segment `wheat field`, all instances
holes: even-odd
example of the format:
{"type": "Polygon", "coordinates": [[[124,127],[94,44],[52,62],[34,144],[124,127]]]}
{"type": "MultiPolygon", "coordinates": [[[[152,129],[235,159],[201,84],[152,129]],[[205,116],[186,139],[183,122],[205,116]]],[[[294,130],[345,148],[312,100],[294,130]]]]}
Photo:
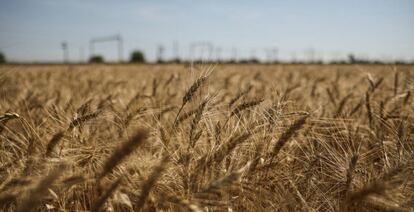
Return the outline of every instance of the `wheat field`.
{"type": "Polygon", "coordinates": [[[0,207],[2,211],[414,211],[414,124],[412,95],[414,83],[414,66],[367,65],[204,65],[182,65],[9,65],[0,67],[0,207]]]}

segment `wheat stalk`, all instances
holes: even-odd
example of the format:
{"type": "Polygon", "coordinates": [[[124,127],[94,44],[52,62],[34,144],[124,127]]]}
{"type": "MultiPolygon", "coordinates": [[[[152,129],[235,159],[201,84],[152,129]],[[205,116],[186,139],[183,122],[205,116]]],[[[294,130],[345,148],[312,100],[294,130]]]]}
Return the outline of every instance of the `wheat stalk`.
{"type": "MultiPolygon", "coordinates": [[[[197,126],[200,121],[201,120],[204,109],[206,107],[207,101],[204,101],[199,107],[199,108],[194,118],[191,123],[190,128],[190,146],[193,147],[198,139],[197,136],[198,138],[201,134],[200,133],[194,134],[197,128],[197,126]]],[[[198,131],[201,132],[201,131],[202,130],[198,131]]]]}
{"type": "Polygon", "coordinates": [[[187,200],[171,195],[165,194],[168,197],[164,198],[166,202],[167,201],[168,201],[182,206],[189,210],[189,211],[194,212],[201,212],[205,211],[203,210],[196,204],[187,200]]]}
{"type": "Polygon", "coordinates": [[[59,131],[61,132],[56,133],[50,140],[47,145],[46,151],[45,155],[48,157],[50,156],[53,151],[54,148],[59,142],[63,137],[65,133],[64,131],[59,131]]]}
{"type": "Polygon", "coordinates": [[[69,131],[82,124],[88,121],[97,117],[101,114],[101,111],[98,111],[96,112],[79,117],[70,122],[68,129],[67,130],[69,131]]]}
{"type": "Polygon", "coordinates": [[[224,177],[212,182],[207,186],[199,192],[197,192],[198,194],[203,193],[210,193],[220,189],[231,185],[236,181],[240,180],[241,177],[244,172],[250,168],[251,162],[248,162],[246,165],[241,168],[237,170],[232,172],[224,177]]]}
{"type": "Polygon", "coordinates": [[[271,153],[270,163],[272,163],[274,159],[279,153],[282,148],[291,137],[299,130],[303,127],[307,120],[308,116],[305,116],[297,120],[285,131],[282,134],[279,138],[278,140],[273,147],[271,153]]]}
{"type": "Polygon", "coordinates": [[[190,102],[193,97],[197,91],[207,79],[209,77],[207,76],[203,76],[199,78],[198,78],[186,92],[182,99],[182,104],[176,116],[173,126],[176,126],[177,120],[182,110],[187,103],[190,102]]]}
{"type": "Polygon", "coordinates": [[[142,183],[141,188],[141,192],[140,194],[137,202],[136,205],[137,210],[139,210],[143,207],[150,192],[156,182],[161,175],[163,171],[168,160],[168,158],[169,157],[165,156],[160,163],[160,164],[155,167],[149,176],[147,180],[142,183]]]}
{"type": "Polygon", "coordinates": [[[377,182],[375,182],[371,184],[367,186],[366,186],[358,191],[351,193],[347,200],[349,205],[350,203],[362,201],[372,194],[376,194],[380,195],[384,193],[386,189],[386,187],[384,184],[377,182]]]}
{"type": "Polygon", "coordinates": [[[347,170],[346,177],[345,190],[345,194],[349,195],[347,194],[349,193],[353,178],[355,168],[356,168],[357,161],[358,159],[358,155],[354,154],[351,158],[350,163],[349,161],[349,166],[347,170]]]}
{"type": "Polygon", "coordinates": [[[233,99],[232,98],[228,104],[228,107],[231,108],[234,104],[236,102],[242,97],[249,93],[253,87],[250,84],[246,89],[241,92],[239,92],[233,99]]]}
{"type": "Polygon", "coordinates": [[[0,116],[0,123],[4,122],[8,122],[6,121],[19,118],[21,117],[16,113],[6,113],[0,116]]]}
{"type": "Polygon", "coordinates": [[[231,112],[230,117],[234,116],[238,116],[241,112],[245,110],[253,107],[260,104],[260,103],[264,101],[263,99],[258,99],[260,100],[254,100],[247,102],[243,103],[239,105],[231,112]]]}
{"type": "Polygon", "coordinates": [[[394,80],[394,96],[397,96],[398,92],[399,82],[399,72],[397,71],[395,71],[394,80]]]}
{"type": "Polygon", "coordinates": [[[347,101],[348,101],[351,96],[352,98],[352,93],[350,93],[341,100],[337,109],[337,111],[336,111],[334,116],[335,118],[340,116],[342,112],[347,101]]]}
{"type": "Polygon", "coordinates": [[[366,96],[365,101],[365,106],[367,111],[367,115],[369,123],[369,126],[372,127],[373,118],[371,106],[370,101],[370,95],[367,91],[365,98],[366,96]]]}
{"type": "Polygon", "coordinates": [[[39,182],[37,186],[32,190],[30,192],[27,197],[23,199],[19,206],[17,207],[16,212],[25,212],[35,210],[39,204],[42,197],[44,197],[47,192],[49,187],[53,184],[62,173],[65,167],[65,165],[59,165],[59,167],[55,169],[39,182]]]}
{"type": "Polygon", "coordinates": [[[126,157],[130,154],[146,140],[148,136],[148,134],[147,130],[141,129],[139,129],[131,138],[117,149],[112,154],[106,161],[104,164],[102,172],[98,174],[98,180],[99,180],[104,177],[109,173],[126,157]]]}
{"type": "Polygon", "coordinates": [[[101,211],[101,209],[110,196],[114,193],[117,188],[118,188],[122,181],[122,178],[118,178],[115,182],[112,183],[109,187],[98,199],[93,205],[91,208],[91,211],[93,212],[97,212],[101,211]]]}

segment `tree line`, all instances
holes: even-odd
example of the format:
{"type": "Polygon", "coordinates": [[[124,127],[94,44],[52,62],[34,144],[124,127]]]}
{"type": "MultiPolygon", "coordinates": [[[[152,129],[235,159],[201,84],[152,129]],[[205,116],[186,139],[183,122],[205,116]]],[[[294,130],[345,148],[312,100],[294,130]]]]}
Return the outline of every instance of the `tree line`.
{"type": "MultiPolygon", "coordinates": [[[[167,64],[171,63],[178,64],[184,64],[192,62],[195,63],[208,63],[231,64],[414,64],[414,61],[409,61],[397,60],[392,62],[379,60],[372,60],[359,58],[352,54],[350,54],[347,59],[339,60],[332,60],[328,62],[325,62],[321,60],[305,61],[298,60],[292,61],[278,61],[278,60],[263,62],[256,58],[245,59],[239,60],[230,59],[226,60],[196,60],[192,61],[182,60],[179,58],[175,58],[168,60],[159,59],[154,63],[161,64],[167,64]]],[[[147,63],[145,55],[141,50],[135,50],[130,54],[129,63],[147,63]]],[[[87,62],[92,63],[105,63],[105,58],[101,55],[92,55],[87,62]]],[[[8,62],[5,55],[0,51],[0,64],[4,64],[8,62]]]]}

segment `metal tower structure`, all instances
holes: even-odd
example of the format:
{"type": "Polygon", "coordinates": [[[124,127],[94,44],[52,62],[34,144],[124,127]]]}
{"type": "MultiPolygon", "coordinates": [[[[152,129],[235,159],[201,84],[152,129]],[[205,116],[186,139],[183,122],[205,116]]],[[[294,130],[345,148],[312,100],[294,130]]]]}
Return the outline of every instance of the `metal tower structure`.
{"type": "Polygon", "coordinates": [[[164,56],[165,48],[161,43],[158,47],[157,52],[157,62],[164,62],[164,56]]]}
{"type": "Polygon", "coordinates": [[[195,59],[199,59],[204,60],[202,59],[210,60],[212,59],[214,48],[213,44],[209,42],[205,41],[201,41],[199,42],[193,42],[190,46],[190,60],[192,61],[195,59]],[[207,53],[207,55],[204,54],[207,53]],[[206,58],[203,57],[207,56],[206,57],[206,58]],[[197,54],[198,53],[200,54],[197,54]]]}
{"type": "Polygon", "coordinates": [[[89,45],[89,50],[90,56],[92,56],[96,53],[94,51],[96,42],[97,43],[107,42],[111,42],[113,41],[117,42],[118,48],[118,58],[119,62],[122,62],[123,60],[123,40],[120,34],[115,35],[106,37],[94,38],[90,40],[89,45]]]}

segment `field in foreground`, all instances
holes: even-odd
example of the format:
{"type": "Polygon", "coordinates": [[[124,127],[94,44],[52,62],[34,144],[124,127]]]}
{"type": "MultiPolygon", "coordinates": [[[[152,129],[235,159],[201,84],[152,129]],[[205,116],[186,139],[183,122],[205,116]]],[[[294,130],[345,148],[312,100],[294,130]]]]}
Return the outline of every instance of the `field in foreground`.
{"type": "Polygon", "coordinates": [[[414,86],[414,66],[322,66],[300,65],[290,66],[240,65],[184,67],[179,65],[141,66],[90,65],[86,66],[0,66],[0,210],[7,211],[49,210],[54,211],[150,211],[154,210],[175,211],[287,211],[297,210],[312,211],[412,211],[414,207],[414,131],[412,94],[414,86]]]}

